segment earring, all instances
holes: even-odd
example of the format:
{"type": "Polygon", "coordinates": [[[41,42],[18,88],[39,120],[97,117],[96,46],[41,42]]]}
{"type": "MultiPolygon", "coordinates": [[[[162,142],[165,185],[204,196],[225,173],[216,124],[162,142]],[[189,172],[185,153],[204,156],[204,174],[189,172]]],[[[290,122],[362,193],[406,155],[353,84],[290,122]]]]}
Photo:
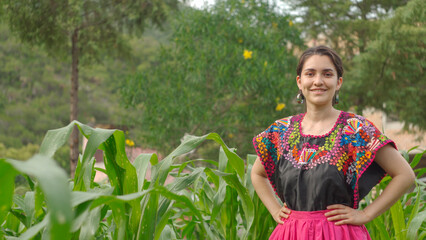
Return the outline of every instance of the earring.
{"type": "Polygon", "coordinates": [[[305,97],[304,96],[301,90],[299,88],[299,91],[297,95],[297,101],[299,104],[303,104],[304,102],[305,97]]]}
{"type": "Polygon", "coordinates": [[[337,90],[334,96],[333,101],[333,105],[340,103],[339,102],[339,91],[337,90]]]}

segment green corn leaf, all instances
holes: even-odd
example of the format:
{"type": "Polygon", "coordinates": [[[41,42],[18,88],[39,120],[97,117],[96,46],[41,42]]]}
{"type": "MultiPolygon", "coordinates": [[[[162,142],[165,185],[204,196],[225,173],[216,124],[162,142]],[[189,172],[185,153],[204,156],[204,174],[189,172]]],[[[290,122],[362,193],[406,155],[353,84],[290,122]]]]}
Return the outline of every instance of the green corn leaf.
{"type": "Polygon", "coordinates": [[[157,221],[159,216],[157,215],[158,209],[159,194],[155,192],[151,192],[147,197],[146,202],[147,200],[147,202],[144,208],[143,214],[141,215],[138,233],[137,235],[137,239],[153,239],[155,234],[155,228],[156,228],[155,224],[157,221]]]}
{"type": "Polygon", "coordinates": [[[75,124],[79,122],[73,121],[68,125],[62,128],[51,130],[48,131],[44,138],[42,143],[40,147],[40,154],[42,154],[48,157],[52,158],[57,150],[69,141],[69,137],[75,124]]]}
{"type": "Polygon", "coordinates": [[[379,218],[375,218],[372,222],[374,226],[375,226],[379,233],[380,237],[379,239],[388,240],[390,240],[391,239],[387,230],[386,231],[386,226],[384,224],[382,219],[378,217],[379,218]]]}
{"type": "Polygon", "coordinates": [[[35,217],[38,218],[42,215],[44,214],[43,206],[44,202],[44,197],[45,199],[43,192],[40,187],[39,184],[36,184],[35,189],[35,207],[34,205],[35,211],[35,217]]]}
{"type": "Polygon", "coordinates": [[[160,220],[157,222],[155,230],[154,238],[155,240],[164,239],[172,239],[176,238],[176,236],[170,227],[167,225],[168,221],[170,218],[174,213],[172,204],[168,204],[168,208],[167,209],[161,216],[160,220]],[[171,237],[169,238],[164,238],[166,237],[171,237]],[[166,232],[165,234],[163,233],[166,232]]]}
{"type": "MultiPolygon", "coordinates": [[[[12,209],[10,210],[9,210],[19,221],[25,225],[27,223],[26,219],[27,219],[24,213],[21,209],[12,209]]],[[[14,198],[14,202],[20,202],[16,200],[19,199],[23,202],[24,201],[20,198],[14,198]]]]}
{"type": "Polygon", "coordinates": [[[413,168],[413,169],[417,166],[420,161],[422,157],[426,152],[426,151],[423,151],[423,152],[416,154],[411,163],[410,164],[411,168],[413,168]]]}
{"type": "Polygon", "coordinates": [[[79,236],[79,232],[81,228],[87,219],[90,213],[90,210],[91,202],[85,202],[81,204],[80,204],[74,208],[75,217],[72,225],[71,230],[74,234],[73,238],[77,238],[79,236]]]}
{"type": "Polygon", "coordinates": [[[230,164],[236,172],[241,179],[244,179],[245,165],[244,160],[241,159],[235,152],[231,151],[230,150],[217,133],[211,133],[207,135],[207,139],[211,139],[215,141],[220,144],[227,157],[230,164]]]}
{"type": "Polygon", "coordinates": [[[24,202],[25,204],[23,208],[24,211],[26,216],[26,224],[27,228],[31,227],[35,213],[35,193],[33,192],[26,192],[24,199],[24,202]]]}
{"type": "Polygon", "coordinates": [[[404,240],[405,239],[406,231],[405,221],[403,212],[400,199],[390,208],[390,211],[393,225],[394,227],[395,235],[396,239],[400,240],[404,240]]]}
{"type": "MultiPolygon", "coordinates": [[[[217,170],[224,172],[226,172],[228,165],[228,159],[226,154],[224,150],[221,148],[219,151],[219,169],[217,170]]],[[[232,171],[231,172],[232,174],[232,171]]]]}
{"type": "Polygon", "coordinates": [[[418,237],[418,240],[422,240],[426,239],[426,233],[425,229],[421,229],[424,231],[421,231],[418,237]]]}
{"type": "Polygon", "coordinates": [[[30,186],[31,191],[35,191],[35,184],[34,182],[28,175],[24,174],[24,178],[25,177],[27,181],[29,186],[30,186]]]}
{"type": "Polygon", "coordinates": [[[161,234],[158,239],[160,240],[164,240],[177,239],[176,235],[172,228],[168,225],[166,225],[161,233],[161,234]]]}
{"type": "Polygon", "coordinates": [[[426,168],[421,168],[423,169],[417,169],[413,171],[418,174],[416,176],[417,179],[421,178],[425,173],[426,175],[426,168]]]}
{"type": "Polygon", "coordinates": [[[186,237],[186,239],[193,239],[194,228],[196,227],[196,223],[193,221],[191,221],[187,223],[186,226],[182,227],[182,237],[186,237]]]}
{"type": "Polygon", "coordinates": [[[257,157],[256,155],[248,155],[247,158],[247,165],[245,181],[245,185],[244,185],[248,190],[251,198],[253,198],[255,190],[252,184],[251,179],[251,171],[254,163],[257,157]]]}
{"type": "Polygon", "coordinates": [[[154,162],[158,162],[158,158],[156,154],[140,154],[140,155],[136,157],[133,164],[136,170],[138,181],[138,190],[141,191],[143,186],[144,180],[145,182],[146,172],[147,170],[150,162],[152,161],[154,162]]]}
{"type": "Polygon", "coordinates": [[[95,235],[100,223],[101,207],[97,207],[93,209],[92,209],[86,218],[81,228],[80,232],[79,239],[85,239],[89,240],[94,239],[95,235]]]}
{"type": "MultiPolygon", "coordinates": [[[[247,225],[247,230],[250,229],[253,222],[254,216],[254,206],[248,191],[247,188],[244,187],[239,180],[236,175],[233,175],[229,176],[224,176],[225,181],[229,184],[228,185],[232,187],[237,191],[242,203],[242,207],[244,212],[245,218],[247,225]]],[[[247,238],[248,232],[248,230],[245,234],[244,238],[247,238]]]]}
{"type": "Polygon", "coordinates": [[[416,187],[417,191],[415,199],[417,199],[416,200],[410,214],[410,216],[407,223],[407,226],[410,226],[412,219],[418,214],[420,202],[421,200],[420,194],[421,190],[419,186],[416,187]]]}
{"type": "Polygon", "coordinates": [[[102,129],[94,129],[81,123],[77,123],[77,127],[78,126],[81,132],[88,140],[81,159],[81,169],[75,177],[74,184],[74,190],[78,190],[77,191],[91,188],[91,178],[93,169],[92,166],[94,161],[93,157],[100,145],[106,141],[114,132],[116,130],[102,129]]]}
{"type": "Polygon", "coordinates": [[[107,171],[106,170],[101,168],[96,167],[94,168],[97,172],[98,171],[105,174],[106,175],[107,175],[107,171]]]}
{"type": "Polygon", "coordinates": [[[31,176],[37,179],[46,198],[47,207],[50,214],[50,237],[53,239],[67,239],[70,237],[69,232],[73,216],[71,208],[70,197],[70,192],[68,185],[66,174],[56,163],[55,161],[43,155],[36,155],[27,161],[7,160],[15,169],[31,176]]]}
{"type": "Polygon", "coordinates": [[[22,234],[19,238],[21,240],[27,240],[32,239],[43,229],[48,225],[49,225],[50,215],[49,217],[49,213],[42,221],[34,225],[22,234]]]}
{"type": "Polygon", "coordinates": [[[5,159],[0,159],[0,197],[0,223],[3,223],[10,208],[11,208],[15,184],[15,177],[17,173],[11,164],[6,161],[5,159]]]}
{"type": "Polygon", "coordinates": [[[418,232],[421,228],[422,224],[424,224],[426,221],[426,211],[421,211],[423,212],[419,212],[418,215],[413,218],[408,227],[407,235],[407,239],[416,239],[416,236],[418,232]]]}
{"type": "Polygon", "coordinates": [[[218,188],[219,184],[219,177],[215,174],[213,172],[210,168],[205,168],[204,172],[206,173],[206,174],[210,179],[216,187],[216,189],[218,188]]]}
{"type": "Polygon", "coordinates": [[[195,182],[200,176],[204,169],[202,168],[198,168],[193,171],[193,172],[186,176],[177,178],[169,185],[166,187],[171,190],[170,191],[174,192],[178,192],[186,188],[195,182]]]}

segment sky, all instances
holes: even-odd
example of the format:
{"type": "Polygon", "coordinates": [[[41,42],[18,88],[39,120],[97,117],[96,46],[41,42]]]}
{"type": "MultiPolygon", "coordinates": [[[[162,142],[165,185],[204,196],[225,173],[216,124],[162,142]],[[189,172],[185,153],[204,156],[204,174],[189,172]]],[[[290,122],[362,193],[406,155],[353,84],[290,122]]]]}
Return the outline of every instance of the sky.
{"type": "MultiPolygon", "coordinates": [[[[201,8],[206,5],[204,4],[211,5],[216,1],[214,0],[187,0],[190,6],[201,9],[201,8]]],[[[288,5],[287,7],[285,3],[284,5],[284,1],[276,0],[278,6],[281,8],[288,8],[288,5]]],[[[270,0],[273,1],[275,1],[274,0],[270,0]]]]}
{"type": "Polygon", "coordinates": [[[214,0],[190,0],[188,1],[190,6],[198,8],[202,8],[205,4],[210,5],[214,3],[214,0]]]}

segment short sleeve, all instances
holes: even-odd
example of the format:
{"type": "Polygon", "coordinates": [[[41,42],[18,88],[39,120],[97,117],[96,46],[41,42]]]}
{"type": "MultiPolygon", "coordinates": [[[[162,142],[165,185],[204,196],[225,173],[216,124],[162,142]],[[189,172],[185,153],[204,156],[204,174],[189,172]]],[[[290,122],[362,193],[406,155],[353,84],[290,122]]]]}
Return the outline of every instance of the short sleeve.
{"type": "Polygon", "coordinates": [[[270,182],[276,192],[275,181],[273,175],[275,171],[275,168],[279,159],[279,140],[282,135],[283,127],[280,123],[276,122],[269,127],[264,131],[255,137],[253,138],[253,142],[256,152],[259,157],[261,162],[264,167],[270,182]]]}
{"type": "MultiPolygon", "coordinates": [[[[354,131],[348,151],[354,160],[350,165],[347,172],[347,181],[351,186],[354,191],[354,208],[357,208],[359,201],[365,197],[375,185],[379,183],[386,174],[386,172],[374,161],[377,151],[385,145],[390,144],[396,149],[396,146],[394,142],[379,131],[371,122],[361,116],[357,125],[352,124],[352,126],[357,126],[356,131],[353,127],[354,131]]],[[[351,123],[349,123],[349,127],[351,127],[351,123]]]]}

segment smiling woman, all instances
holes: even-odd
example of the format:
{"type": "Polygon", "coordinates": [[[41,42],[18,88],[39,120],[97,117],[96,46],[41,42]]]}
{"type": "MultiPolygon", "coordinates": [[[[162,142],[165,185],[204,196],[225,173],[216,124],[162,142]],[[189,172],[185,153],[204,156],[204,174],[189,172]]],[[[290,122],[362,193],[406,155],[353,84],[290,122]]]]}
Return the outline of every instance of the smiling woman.
{"type": "Polygon", "coordinates": [[[270,238],[271,239],[371,239],[364,224],[371,221],[392,206],[398,199],[414,182],[414,173],[408,164],[396,149],[394,142],[386,137],[369,121],[362,116],[337,110],[333,106],[338,103],[338,92],[343,83],[343,70],[341,58],[330,48],[323,46],[307,49],[300,57],[296,80],[299,91],[298,97],[299,102],[306,102],[306,113],[288,117],[275,121],[270,127],[252,139],[258,156],[251,173],[253,185],[262,201],[278,224],[270,238]],[[362,210],[357,210],[360,201],[387,173],[393,178],[389,185],[375,201],[362,210]],[[283,204],[278,203],[274,195],[275,191],[283,204]]]}

